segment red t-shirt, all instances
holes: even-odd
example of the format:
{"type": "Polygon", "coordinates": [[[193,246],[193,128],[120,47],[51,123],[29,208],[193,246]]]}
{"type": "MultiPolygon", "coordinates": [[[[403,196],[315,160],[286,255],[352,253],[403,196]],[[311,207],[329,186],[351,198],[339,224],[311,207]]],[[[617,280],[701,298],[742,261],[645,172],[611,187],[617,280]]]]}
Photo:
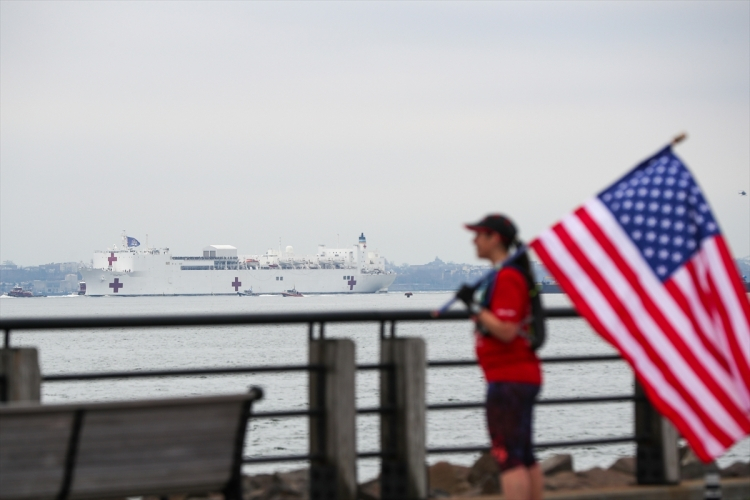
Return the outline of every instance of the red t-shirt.
{"type": "MultiPolygon", "coordinates": [[[[476,355],[488,382],[519,382],[541,384],[542,379],[539,361],[526,338],[517,334],[509,343],[490,336],[484,336],[476,332],[476,355]]],[[[488,309],[501,320],[520,323],[530,315],[531,309],[528,286],[522,273],[515,268],[505,267],[498,272],[488,309]]],[[[528,325],[524,325],[521,330],[528,330],[528,325]]]]}

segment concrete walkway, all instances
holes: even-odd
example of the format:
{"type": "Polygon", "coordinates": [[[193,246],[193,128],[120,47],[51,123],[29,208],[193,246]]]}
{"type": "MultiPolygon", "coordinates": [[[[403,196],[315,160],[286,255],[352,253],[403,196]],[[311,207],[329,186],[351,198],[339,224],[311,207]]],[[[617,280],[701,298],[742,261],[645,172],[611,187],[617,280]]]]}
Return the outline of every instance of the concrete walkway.
{"type": "MultiPolygon", "coordinates": [[[[592,489],[585,489],[549,492],[545,492],[544,499],[555,500],[666,500],[703,500],[704,480],[699,480],[683,481],[680,485],[672,486],[638,486],[592,489]]],[[[722,500],[750,500],[750,478],[721,479],[722,500]]],[[[462,500],[501,500],[505,497],[501,495],[466,498],[462,500]]]]}

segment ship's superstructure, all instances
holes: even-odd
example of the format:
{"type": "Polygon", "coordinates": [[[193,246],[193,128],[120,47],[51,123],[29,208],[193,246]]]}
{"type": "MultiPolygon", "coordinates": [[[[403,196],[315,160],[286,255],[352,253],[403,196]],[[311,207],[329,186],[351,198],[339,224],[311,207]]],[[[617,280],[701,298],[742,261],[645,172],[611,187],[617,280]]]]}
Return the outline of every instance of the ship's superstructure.
{"type": "Polygon", "coordinates": [[[172,256],[169,248],[138,248],[131,243],[139,243],[123,234],[122,246],[95,252],[90,268],[80,269],[86,284],[86,295],[229,295],[247,292],[254,294],[280,294],[290,289],[295,289],[304,294],[327,293],[372,293],[386,290],[395,279],[395,274],[386,272],[384,258],[376,251],[368,251],[364,234],[360,235],[358,243],[348,248],[329,248],[321,244],[314,256],[296,256],[292,247],[288,245],[284,251],[270,249],[261,255],[239,255],[236,247],[229,245],[211,245],[204,247],[201,256],[172,256]]]}

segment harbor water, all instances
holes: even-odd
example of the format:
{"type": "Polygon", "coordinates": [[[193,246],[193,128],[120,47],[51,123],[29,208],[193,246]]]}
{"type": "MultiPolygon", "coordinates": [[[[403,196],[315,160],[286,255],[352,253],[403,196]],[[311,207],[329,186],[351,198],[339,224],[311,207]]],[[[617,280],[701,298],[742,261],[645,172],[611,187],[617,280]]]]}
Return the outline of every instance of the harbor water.
{"type": "MultiPolygon", "coordinates": [[[[37,346],[43,373],[52,374],[124,370],[142,370],[284,364],[303,364],[307,362],[307,325],[262,325],[256,326],[45,331],[12,334],[12,346],[37,346]]],[[[224,313],[276,313],[309,311],[435,309],[451,297],[450,293],[415,293],[410,299],[399,293],[359,295],[316,295],[299,298],[275,296],[125,297],[0,298],[0,317],[50,317],[224,313]]],[[[43,402],[99,401],[244,392],[250,384],[264,387],[266,397],[255,407],[261,411],[307,409],[307,373],[265,373],[224,376],[201,376],[129,380],[84,381],[46,383],[43,387],[43,402]]],[[[601,404],[540,406],[535,410],[535,439],[539,442],[626,436],[633,433],[633,403],[601,404]]],[[[623,361],[545,365],[541,398],[631,394],[633,390],[633,373],[623,361]]],[[[252,420],[246,455],[256,456],[306,454],[308,421],[301,417],[252,420]]],[[[397,336],[420,336],[426,340],[428,359],[473,359],[473,338],[469,321],[443,321],[439,322],[398,323],[397,336]]],[[[453,410],[428,412],[427,438],[429,447],[483,445],[488,442],[483,410],[453,410]]],[[[539,353],[544,356],[610,354],[614,352],[581,318],[548,320],[548,341],[539,353]]],[[[478,367],[428,369],[427,388],[428,403],[483,401],[485,385],[478,367]]],[[[355,340],[357,363],[378,362],[378,325],[374,323],[326,325],[326,337],[348,337],[355,340]]],[[[606,467],[622,456],[634,455],[634,444],[583,447],[539,451],[540,458],[557,453],[572,453],[575,468],[606,467]]],[[[378,405],[378,374],[374,372],[357,373],[357,407],[378,405]]],[[[378,416],[364,415],[357,419],[358,451],[378,449],[378,416]]],[[[750,458],[750,439],[745,439],[719,460],[722,465],[750,458]]],[[[246,468],[247,474],[301,468],[304,462],[255,465],[246,468]]],[[[379,460],[360,460],[359,481],[377,476],[379,460]]],[[[429,463],[444,460],[469,465],[478,457],[474,454],[429,456],[429,463]]],[[[569,306],[565,295],[544,295],[547,306],[569,306]]]]}

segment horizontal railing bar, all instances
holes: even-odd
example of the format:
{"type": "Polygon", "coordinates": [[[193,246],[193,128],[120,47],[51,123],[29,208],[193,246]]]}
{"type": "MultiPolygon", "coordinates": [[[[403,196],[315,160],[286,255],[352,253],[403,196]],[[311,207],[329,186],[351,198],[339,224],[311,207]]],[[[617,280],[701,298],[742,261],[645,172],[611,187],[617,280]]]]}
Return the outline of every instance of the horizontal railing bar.
{"type": "Polygon", "coordinates": [[[615,395],[611,396],[599,396],[587,397],[565,398],[553,398],[538,400],[535,405],[581,404],[617,402],[630,402],[645,399],[632,395],[615,395]]]}
{"type": "Polygon", "coordinates": [[[383,407],[372,407],[356,408],[356,414],[385,414],[394,412],[395,411],[394,407],[387,406],[383,407]]]}
{"type": "MultiPolygon", "coordinates": [[[[588,397],[566,398],[549,398],[536,401],[535,405],[581,404],[615,402],[634,401],[639,400],[644,398],[638,398],[632,395],[616,395],[614,396],[602,396],[588,397]]],[[[438,403],[426,405],[428,410],[444,410],[465,409],[484,408],[485,402],[460,402],[458,403],[438,403]]]]}
{"type": "Polygon", "coordinates": [[[485,452],[491,449],[487,446],[464,446],[462,447],[443,447],[427,448],[426,451],[427,454],[437,454],[460,453],[464,453],[485,452]]]}
{"type": "Polygon", "coordinates": [[[428,404],[426,408],[429,410],[443,410],[464,409],[468,409],[481,408],[485,407],[485,402],[462,402],[460,403],[442,403],[428,404]]]}
{"type": "MultiPolygon", "coordinates": [[[[628,443],[637,441],[636,437],[632,436],[624,436],[626,437],[604,438],[569,441],[543,442],[534,444],[533,447],[537,449],[548,448],[573,447],[593,445],[602,445],[628,443]]],[[[485,446],[465,446],[463,447],[443,447],[427,448],[426,453],[431,454],[472,453],[489,451],[491,447],[485,446]]]]}
{"type": "MultiPolygon", "coordinates": [[[[138,316],[34,318],[0,318],[0,330],[18,330],[45,329],[49,330],[72,329],[149,327],[245,325],[258,324],[293,324],[366,322],[460,320],[469,318],[466,310],[450,310],[437,317],[433,316],[433,311],[427,310],[353,311],[277,313],[214,314],[186,315],[138,316]]],[[[546,318],[568,318],[580,316],[573,308],[545,308],[546,318]]]]}
{"type": "Polygon", "coordinates": [[[428,368],[441,367],[446,367],[469,366],[477,366],[477,359],[470,359],[468,360],[438,360],[428,361],[427,364],[428,368]]]}
{"type": "Polygon", "coordinates": [[[371,458],[386,458],[390,457],[394,455],[393,453],[384,452],[380,451],[367,451],[363,452],[357,452],[357,458],[364,458],[362,459],[371,458]]]}
{"type": "Polygon", "coordinates": [[[298,461],[303,461],[312,460],[316,457],[307,453],[306,455],[286,455],[255,457],[243,457],[242,461],[244,464],[263,463],[285,462],[298,461]]]}
{"type": "MultiPolygon", "coordinates": [[[[621,356],[617,354],[601,354],[599,355],[575,356],[566,356],[544,357],[540,358],[541,363],[569,363],[588,362],[611,361],[618,361],[622,360],[621,356]]],[[[432,360],[427,363],[428,368],[476,366],[478,362],[474,359],[462,359],[460,360],[432,360]]]]}
{"type": "Polygon", "coordinates": [[[391,363],[384,363],[386,364],[378,363],[373,363],[371,364],[361,364],[356,366],[356,369],[360,371],[377,370],[384,370],[393,368],[395,366],[391,363]]]}
{"type": "Polygon", "coordinates": [[[278,411],[253,411],[250,418],[252,419],[263,418],[286,417],[315,416],[322,414],[322,411],[318,410],[282,410],[278,411]]]}
{"type": "Polygon", "coordinates": [[[323,370],[325,366],[319,365],[273,365],[271,366],[233,367],[180,370],[164,370],[142,371],[118,372],[96,372],[72,374],[54,374],[44,375],[41,379],[45,382],[52,382],[105,379],[162,377],[183,376],[208,375],[217,375],[270,372],[314,371],[323,370]]]}
{"type": "Polygon", "coordinates": [[[599,355],[577,356],[567,356],[545,357],[540,358],[540,362],[548,364],[553,363],[567,363],[588,362],[611,361],[621,361],[622,357],[617,354],[603,354],[599,355]]]}
{"type": "Polygon", "coordinates": [[[538,449],[545,448],[574,447],[593,445],[605,445],[610,444],[633,443],[637,441],[636,436],[623,436],[623,437],[607,438],[582,440],[550,442],[543,442],[535,444],[534,447],[538,449]]]}

